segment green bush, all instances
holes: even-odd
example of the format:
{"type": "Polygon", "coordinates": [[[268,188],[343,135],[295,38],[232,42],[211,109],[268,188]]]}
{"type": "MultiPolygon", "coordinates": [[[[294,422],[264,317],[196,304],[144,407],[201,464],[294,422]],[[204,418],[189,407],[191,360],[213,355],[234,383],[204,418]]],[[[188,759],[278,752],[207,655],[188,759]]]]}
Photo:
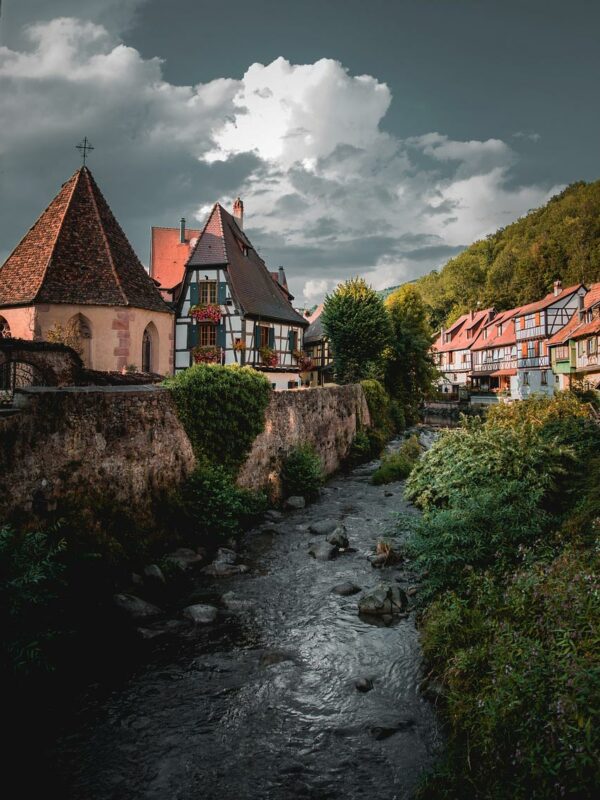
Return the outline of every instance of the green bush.
{"type": "Polygon", "coordinates": [[[389,438],[392,434],[394,429],[390,414],[390,406],[391,402],[389,396],[380,382],[376,380],[371,379],[361,381],[361,385],[364,391],[371,419],[371,426],[380,431],[389,438]]]}
{"type": "Polygon", "coordinates": [[[353,441],[348,455],[346,461],[346,467],[351,469],[359,465],[369,461],[373,458],[371,441],[366,430],[362,429],[357,431],[353,441]]]}
{"type": "Polygon", "coordinates": [[[50,533],[34,532],[19,533],[9,527],[1,527],[0,532],[0,619],[2,631],[2,668],[10,671],[26,673],[53,668],[53,658],[50,652],[55,641],[63,632],[56,628],[61,616],[56,611],[56,606],[63,593],[65,567],[60,557],[65,548],[65,542],[50,533]]]}
{"type": "Polygon", "coordinates": [[[263,374],[249,367],[197,364],[167,379],[164,383],[170,390],[175,401],[180,419],[191,441],[197,457],[225,466],[228,470],[235,471],[244,461],[255,439],[263,431],[265,411],[271,396],[270,383],[263,374]]]}
{"type": "Polygon", "coordinates": [[[282,465],[281,480],[285,496],[303,496],[308,499],[315,499],[324,480],[321,460],[311,445],[304,445],[293,448],[286,457],[282,465]]]}
{"type": "Polygon", "coordinates": [[[381,465],[372,476],[372,483],[376,485],[380,485],[402,480],[407,478],[421,453],[421,449],[418,440],[416,436],[412,436],[405,441],[397,452],[384,456],[381,465]]]}
{"type": "Polygon", "coordinates": [[[226,469],[204,462],[199,464],[181,489],[179,504],[179,516],[188,536],[192,537],[197,543],[205,544],[208,540],[236,536],[257,516],[266,508],[266,499],[262,496],[236,486],[230,474],[226,469]]]}

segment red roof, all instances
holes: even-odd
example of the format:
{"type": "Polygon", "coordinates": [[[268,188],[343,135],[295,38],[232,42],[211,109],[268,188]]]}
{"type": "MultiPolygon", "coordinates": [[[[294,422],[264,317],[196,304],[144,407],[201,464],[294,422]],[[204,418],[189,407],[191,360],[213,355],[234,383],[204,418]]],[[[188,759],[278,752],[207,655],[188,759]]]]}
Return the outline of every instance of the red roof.
{"type": "Polygon", "coordinates": [[[140,262],[87,167],[82,167],[75,172],[17,246],[0,269],[0,307],[36,304],[55,304],[129,306],[164,312],[169,311],[156,286],[140,262]]]}
{"type": "Polygon", "coordinates": [[[187,263],[188,268],[207,266],[226,266],[232,294],[243,314],[255,317],[288,322],[304,327],[308,326],[308,322],[292,307],[289,294],[273,277],[235,218],[217,202],[213,208],[187,263]]]}
{"type": "Polygon", "coordinates": [[[519,309],[519,316],[533,313],[544,309],[552,305],[556,302],[574,293],[584,285],[582,284],[578,284],[573,286],[562,289],[558,294],[550,293],[540,300],[524,306],[519,309]]]}
{"type": "Polygon", "coordinates": [[[151,230],[151,241],[150,274],[164,288],[171,289],[182,281],[185,271],[185,265],[201,230],[185,228],[185,241],[181,244],[180,237],[180,229],[153,226],[151,230]]]}
{"type": "Polygon", "coordinates": [[[517,369],[500,369],[490,373],[490,377],[513,376],[517,374],[517,369]]]}
{"type": "MultiPolygon", "coordinates": [[[[600,320],[593,320],[589,323],[585,323],[580,320],[578,311],[576,311],[566,325],[549,339],[548,344],[549,346],[565,344],[570,338],[575,338],[599,332],[598,328],[600,324],[600,320]]],[[[600,283],[595,283],[590,286],[589,290],[584,297],[584,308],[586,311],[599,304],[600,304],[600,283]]]]}
{"type": "Polygon", "coordinates": [[[516,344],[515,317],[520,310],[519,308],[514,308],[500,313],[495,317],[486,325],[482,327],[480,334],[471,349],[477,351],[495,347],[499,347],[516,344]],[[499,332],[499,325],[502,325],[503,330],[501,334],[499,332]],[[487,339],[484,335],[483,330],[487,330],[487,339]]]}
{"type": "Polygon", "coordinates": [[[463,315],[448,329],[441,332],[433,346],[437,352],[445,352],[470,349],[473,345],[481,328],[486,322],[493,312],[492,308],[475,312],[471,312],[463,315]],[[452,341],[444,343],[444,335],[453,333],[452,341]],[[467,335],[470,330],[471,335],[467,335]]]}

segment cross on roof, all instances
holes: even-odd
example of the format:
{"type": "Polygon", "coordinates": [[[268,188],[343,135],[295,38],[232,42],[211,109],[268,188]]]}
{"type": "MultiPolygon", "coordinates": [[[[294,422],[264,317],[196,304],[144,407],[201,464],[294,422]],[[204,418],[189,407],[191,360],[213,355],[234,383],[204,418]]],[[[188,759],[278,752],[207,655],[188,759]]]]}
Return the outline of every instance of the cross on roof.
{"type": "Polygon", "coordinates": [[[89,141],[86,136],[80,144],[76,146],[76,149],[80,150],[82,155],[83,165],[84,167],[86,163],[87,152],[94,149],[94,148],[89,141]]]}

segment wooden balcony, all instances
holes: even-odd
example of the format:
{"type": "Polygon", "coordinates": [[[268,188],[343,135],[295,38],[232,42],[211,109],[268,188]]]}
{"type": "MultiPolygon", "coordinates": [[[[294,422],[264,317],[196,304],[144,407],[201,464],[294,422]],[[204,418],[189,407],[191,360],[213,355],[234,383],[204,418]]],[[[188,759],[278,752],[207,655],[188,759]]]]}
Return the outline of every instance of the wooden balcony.
{"type": "Polygon", "coordinates": [[[483,372],[487,373],[507,369],[517,369],[517,358],[510,358],[508,359],[491,360],[473,365],[473,372],[483,372]]]}
{"type": "Polygon", "coordinates": [[[540,338],[545,338],[547,334],[546,335],[546,330],[544,325],[539,325],[516,330],[516,337],[517,341],[529,339],[540,338]]]}
{"type": "Polygon", "coordinates": [[[543,356],[535,356],[524,358],[518,358],[518,369],[538,369],[550,367],[550,360],[548,355],[543,356]]]}

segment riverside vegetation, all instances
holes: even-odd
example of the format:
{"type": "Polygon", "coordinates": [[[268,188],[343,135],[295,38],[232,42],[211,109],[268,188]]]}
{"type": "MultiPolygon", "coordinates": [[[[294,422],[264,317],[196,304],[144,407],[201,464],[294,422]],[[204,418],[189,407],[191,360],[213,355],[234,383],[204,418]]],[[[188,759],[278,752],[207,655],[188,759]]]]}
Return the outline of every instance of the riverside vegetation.
{"type": "Polygon", "coordinates": [[[517,404],[491,408],[486,420],[465,420],[461,428],[443,433],[412,470],[405,493],[423,512],[423,516],[402,521],[401,528],[412,532],[408,551],[424,577],[422,589],[422,638],[429,688],[435,690],[448,723],[449,739],[445,758],[421,789],[420,798],[482,798],[500,800],[510,791],[511,798],[592,798],[600,784],[600,631],[600,587],[598,582],[600,518],[600,428],[587,403],[570,393],[551,399],[535,397],[517,404]]]}

